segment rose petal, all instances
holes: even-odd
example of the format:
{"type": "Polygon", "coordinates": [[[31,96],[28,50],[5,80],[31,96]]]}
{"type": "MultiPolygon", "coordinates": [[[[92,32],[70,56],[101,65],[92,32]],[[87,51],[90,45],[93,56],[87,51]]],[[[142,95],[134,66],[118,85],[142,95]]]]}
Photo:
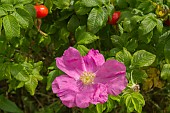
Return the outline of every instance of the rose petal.
{"type": "Polygon", "coordinates": [[[89,106],[92,99],[92,97],[94,93],[95,90],[93,89],[92,85],[82,86],[84,85],[80,86],[81,91],[78,93],[77,92],[76,99],[76,103],[77,107],[81,108],[85,108],[89,106]]]}
{"type": "Polygon", "coordinates": [[[78,93],[79,91],[79,90],[77,86],[77,81],[74,81],[76,80],[66,75],[62,75],[60,76],[55,78],[55,79],[52,83],[52,87],[53,93],[56,93],[59,98],[60,98],[64,105],[66,105],[68,107],[72,107],[76,106],[75,99],[77,91],[78,93]]]}
{"type": "Polygon", "coordinates": [[[126,87],[128,83],[128,82],[125,76],[123,75],[125,74],[121,74],[119,75],[118,75],[113,79],[109,82],[107,83],[108,89],[108,94],[110,94],[115,95],[115,96],[120,94],[126,87]]]}
{"type": "Polygon", "coordinates": [[[119,62],[115,60],[109,60],[105,62],[100,69],[96,72],[96,76],[94,82],[97,83],[104,83],[104,84],[113,79],[117,76],[117,75],[122,74],[125,76],[126,76],[126,68],[124,64],[119,62]]]}
{"type": "MultiPolygon", "coordinates": [[[[76,94],[75,92],[67,90],[64,90],[64,92],[62,92],[62,96],[59,97],[63,104],[68,107],[71,108],[76,106],[75,100],[76,94]]],[[[60,93],[59,95],[61,95],[60,93]]]]}
{"type": "Polygon", "coordinates": [[[95,91],[95,92],[93,96],[93,102],[91,103],[95,104],[100,103],[105,103],[108,99],[107,87],[103,84],[95,84],[94,86],[96,90],[95,91]]]}
{"type": "Polygon", "coordinates": [[[101,84],[91,84],[93,85],[88,85],[83,87],[82,89],[81,87],[81,91],[76,95],[76,105],[81,108],[85,108],[89,106],[91,104],[103,103],[107,101],[108,97],[107,88],[105,85],[101,84]]]}
{"type": "Polygon", "coordinates": [[[52,87],[53,93],[58,93],[59,91],[65,89],[63,90],[68,90],[75,91],[75,92],[79,91],[79,90],[77,86],[77,81],[74,81],[76,80],[66,75],[62,75],[57,77],[56,77],[52,83],[52,87]]]}
{"type": "Polygon", "coordinates": [[[86,70],[90,72],[95,72],[98,68],[104,64],[105,60],[103,55],[98,52],[100,51],[92,49],[91,49],[86,56],[83,57],[84,63],[85,61],[86,70]]]}
{"type": "Polygon", "coordinates": [[[88,72],[96,72],[97,68],[97,64],[96,66],[94,59],[90,57],[86,56],[84,56],[83,58],[85,65],[87,73],[88,72]]]}
{"type": "Polygon", "coordinates": [[[69,76],[75,78],[77,81],[79,78],[79,77],[81,74],[85,69],[84,62],[78,50],[74,49],[76,48],[69,47],[64,53],[62,57],[58,58],[56,58],[56,64],[58,68],[64,72],[69,76]]]}

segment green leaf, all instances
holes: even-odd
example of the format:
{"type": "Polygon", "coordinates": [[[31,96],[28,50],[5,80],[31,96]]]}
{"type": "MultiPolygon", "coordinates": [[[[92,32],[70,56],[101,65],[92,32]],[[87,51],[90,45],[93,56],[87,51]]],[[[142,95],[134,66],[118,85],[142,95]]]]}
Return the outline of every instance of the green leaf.
{"type": "Polygon", "coordinates": [[[20,64],[13,64],[15,65],[11,66],[11,73],[15,79],[20,81],[24,81],[24,82],[29,80],[29,74],[25,67],[24,67],[20,64]]]}
{"type": "Polygon", "coordinates": [[[164,64],[161,72],[161,78],[165,80],[169,80],[167,81],[170,82],[170,64],[164,64]]]}
{"type": "Polygon", "coordinates": [[[90,33],[91,32],[86,32],[85,29],[86,31],[86,27],[85,26],[81,26],[76,29],[75,37],[78,45],[79,43],[80,45],[83,44],[89,44],[97,40],[98,39],[100,38],[95,35],[90,33]]]}
{"type": "Polygon", "coordinates": [[[10,64],[8,64],[7,62],[5,63],[0,64],[0,73],[1,71],[0,77],[0,81],[4,79],[10,79],[11,77],[10,68],[10,64]]]}
{"type": "Polygon", "coordinates": [[[138,1],[130,0],[126,0],[128,4],[129,2],[130,6],[131,7],[135,7],[137,2],[138,1]]]}
{"type": "Polygon", "coordinates": [[[151,40],[153,36],[153,31],[149,32],[148,34],[142,35],[139,36],[139,40],[141,40],[141,41],[146,43],[146,44],[150,43],[151,40]]]}
{"type": "Polygon", "coordinates": [[[148,77],[146,72],[143,70],[138,69],[134,69],[131,73],[131,75],[133,79],[134,82],[137,83],[142,83],[144,79],[146,79],[148,77]]]}
{"type": "Polygon", "coordinates": [[[116,95],[118,96],[109,95],[109,97],[110,99],[115,101],[120,102],[121,96],[116,95]]]}
{"type": "Polygon", "coordinates": [[[18,22],[15,17],[11,15],[8,15],[4,17],[3,20],[3,26],[5,30],[6,37],[9,39],[11,39],[13,37],[19,37],[20,33],[20,27],[18,22]]]}
{"type": "Polygon", "coordinates": [[[152,31],[155,27],[156,25],[157,27],[157,22],[155,22],[155,20],[150,17],[146,17],[141,23],[141,25],[139,27],[139,31],[141,35],[144,35],[152,31]]]}
{"type": "Polygon", "coordinates": [[[15,9],[12,4],[2,4],[1,7],[6,11],[15,11],[15,9]]]}
{"type": "Polygon", "coordinates": [[[7,15],[7,13],[1,6],[0,9],[0,17],[7,15]]]}
{"type": "Polygon", "coordinates": [[[34,69],[39,72],[40,72],[43,67],[43,63],[44,62],[40,61],[33,64],[33,69],[34,69]]]}
{"type": "Polygon", "coordinates": [[[81,55],[84,56],[88,53],[89,49],[83,45],[78,45],[77,48],[81,55]]]}
{"type": "Polygon", "coordinates": [[[157,27],[156,25],[158,32],[162,33],[163,27],[163,23],[160,19],[156,19],[157,21],[157,27]]]}
{"type": "Polygon", "coordinates": [[[23,69],[27,69],[26,70],[29,74],[32,73],[33,67],[33,65],[32,64],[25,61],[26,62],[24,62],[21,64],[19,65],[21,65],[25,68],[23,69]]]}
{"type": "Polygon", "coordinates": [[[169,64],[170,64],[170,38],[166,43],[164,49],[164,53],[166,62],[169,64]]]}
{"type": "Polygon", "coordinates": [[[111,38],[113,44],[122,49],[123,48],[125,44],[125,39],[126,41],[125,37],[116,35],[112,35],[111,38]]]}
{"type": "Polygon", "coordinates": [[[67,29],[66,27],[62,27],[61,29],[60,27],[59,33],[60,41],[61,39],[64,43],[68,43],[69,39],[68,41],[68,38],[70,34],[70,33],[67,29]]]}
{"type": "Polygon", "coordinates": [[[0,19],[0,36],[1,36],[2,24],[3,21],[1,17],[0,19]]]}
{"type": "Polygon", "coordinates": [[[33,76],[38,80],[39,80],[39,81],[43,79],[43,78],[40,74],[40,72],[43,67],[43,63],[44,62],[40,61],[36,63],[34,63],[34,64],[32,72],[33,76]]]}
{"type": "Polygon", "coordinates": [[[153,2],[147,1],[142,1],[142,4],[141,2],[137,8],[141,10],[145,13],[149,13],[155,10],[156,7],[153,5],[153,2]]]}
{"type": "Polygon", "coordinates": [[[131,62],[131,60],[132,56],[130,52],[126,50],[128,49],[124,48],[123,47],[123,51],[118,52],[116,55],[116,59],[121,62],[123,62],[128,68],[130,66],[131,62]]]}
{"type": "Polygon", "coordinates": [[[82,0],[82,4],[86,6],[87,7],[101,6],[102,4],[106,4],[110,1],[108,0],[82,0]]]}
{"type": "Polygon", "coordinates": [[[54,0],[45,0],[44,6],[45,5],[48,9],[50,14],[51,12],[52,14],[53,1],[54,0]]]}
{"type": "Polygon", "coordinates": [[[84,15],[88,13],[91,9],[92,8],[86,7],[79,1],[75,1],[77,2],[74,4],[75,11],[77,15],[84,15]]]}
{"type": "Polygon", "coordinates": [[[136,52],[135,52],[132,58],[131,63],[132,67],[140,67],[149,66],[155,61],[156,55],[153,54],[144,50],[140,50],[136,52]]]}
{"type": "Polygon", "coordinates": [[[34,77],[36,76],[30,75],[29,79],[26,83],[25,81],[25,86],[26,90],[31,94],[29,95],[34,95],[35,94],[35,90],[38,84],[38,82],[37,78],[34,77]]]}
{"type": "Polygon", "coordinates": [[[103,112],[106,108],[107,107],[103,104],[97,104],[96,107],[97,113],[103,113],[103,112]]]}
{"type": "Polygon", "coordinates": [[[133,27],[131,23],[130,19],[125,18],[123,22],[123,25],[124,31],[131,32],[133,29],[133,27]]]}
{"type": "Polygon", "coordinates": [[[29,11],[28,13],[25,9],[18,8],[16,11],[16,12],[13,13],[13,15],[17,20],[22,27],[22,28],[26,29],[27,28],[31,28],[33,25],[33,20],[30,14],[29,15],[29,11]]]}
{"type": "Polygon", "coordinates": [[[32,2],[32,0],[2,0],[0,1],[4,4],[27,4],[32,2]]]}
{"type": "Polygon", "coordinates": [[[56,74],[58,73],[57,70],[54,70],[50,72],[47,77],[47,84],[46,89],[47,91],[51,89],[51,85],[53,81],[55,78],[55,77],[59,76],[56,74]]]}
{"type": "Polygon", "coordinates": [[[107,23],[108,17],[107,12],[105,8],[97,7],[96,7],[92,9],[88,17],[87,24],[88,30],[93,33],[95,34],[96,33],[107,23]]]}
{"type": "Polygon", "coordinates": [[[145,104],[145,101],[143,97],[140,93],[136,92],[131,92],[133,93],[128,93],[124,95],[123,96],[123,101],[124,101],[128,111],[131,112],[133,112],[134,108],[138,113],[140,113],[142,112],[142,108],[145,104]]]}
{"type": "Polygon", "coordinates": [[[110,113],[116,106],[116,102],[109,98],[106,103],[107,108],[106,109],[106,113],[110,113]]]}
{"type": "Polygon", "coordinates": [[[54,79],[58,76],[63,74],[63,72],[57,68],[57,69],[50,72],[47,77],[47,84],[46,89],[47,91],[51,89],[51,85],[54,79]]]}
{"type": "Polygon", "coordinates": [[[108,4],[107,6],[106,4],[107,12],[110,18],[112,18],[112,16],[114,12],[114,5],[110,4],[108,4]]]}
{"type": "Polygon", "coordinates": [[[16,104],[13,102],[7,99],[2,95],[0,95],[0,109],[6,112],[19,113],[23,113],[20,108],[18,108],[16,104]]]}
{"type": "Polygon", "coordinates": [[[117,56],[116,55],[117,53],[123,49],[116,48],[112,48],[109,52],[108,56],[109,55],[111,57],[117,56]]]}
{"type": "Polygon", "coordinates": [[[24,8],[28,13],[29,11],[29,15],[31,15],[34,19],[36,16],[36,11],[34,7],[34,5],[30,4],[26,4],[25,6],[24,4],[24,8]]]}
{"type": "Polygon", "coordinates": [[[72,15],[72,16],[68,22],[67,27],[70,32],[75,33],[75,31],[78,27],[80,24],[80,22],[76,15],[72,15]]]}
{"type": "Polygon", "coordinates": [[[126,8],[128,5],[126,1],[128,0],[116,0],[119,7],[122,8],[126,8]]]}
{"type": "Polygon", "coordinates": [[[127,50],[131,52],[135,51],[135,50],[138,46],[138,40],[137,39],[133,39],[133,38],[129,40],[126,46],[127,50]]]}
{"type": "Polygon", "coordinates": [[[55,4],[57,8],[62,9],[68,9],[70,5],[71,0],[55,0],[54,3],[55,4]]]}
{"type": "Polygon", "coordinates": [[[32,2],[34,0],[13,0],[17,3],[15,4],[27,4],[32,2]]]}
{"type": "Polygon", "coordinates": [[[14,1],[16,0],[2,0],[0,1],[4,4],[14,4],[15,2],[14,1]]]}

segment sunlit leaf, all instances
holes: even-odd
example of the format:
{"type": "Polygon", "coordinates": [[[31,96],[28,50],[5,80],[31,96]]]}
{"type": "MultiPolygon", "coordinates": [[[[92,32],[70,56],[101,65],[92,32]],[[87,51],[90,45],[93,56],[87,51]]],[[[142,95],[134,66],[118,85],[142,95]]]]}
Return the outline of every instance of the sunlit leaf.
{"type": "Polygon", "coordinates": [[[155,61],[156,55],[153,54],[144,50],[140,50],[136,52],[135,52],[132,58],[131,63],[132,67],[135,66],[136,67],[140,67],[149,66],[155,61]]]}
{"type": "Polygon", "coordinates": [[[165,80],[168,80],[170,83],[170,64],[164,64],[164,65],[161,72],[161,78],[165,80]]]}
{"type": "Polygon", "coordinates": [[[150,32],[154,29],[157,24],[158,23],[154,21],[156,20],[154,20],[150,17],[146,17],[141,23],[140,27],[139,28],[140,34],[143,35],[144,35],[150,32]]]}
{"type": "Polygon", "coordinates": [[[26,90],[31,94],[29,95],[34,95],[35,94],[35,90],[38,84],[38,80],[32,75],[30,75],[30,77],[28,81],[26,83],[25,81],[25,86],[26,90]]]}
{"type": "Polygon", "coordinates": [[[86,30],[85,26],[81,26],[76,29],[75,37],[77,41],[77,44],[89,44],[97,40],[98,39],[100,38],[95,35],[89,32],[86,32],[86,30]]]}

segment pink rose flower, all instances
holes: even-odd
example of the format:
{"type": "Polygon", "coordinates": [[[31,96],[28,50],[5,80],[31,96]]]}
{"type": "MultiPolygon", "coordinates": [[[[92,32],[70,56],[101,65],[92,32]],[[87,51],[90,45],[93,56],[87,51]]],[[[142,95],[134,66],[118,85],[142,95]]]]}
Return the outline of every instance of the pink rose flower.
{"type": "Polygon", "coordinates": [[[53,93],[57,94],[57,96],[61,99],[62,103],[68,107],[74,107],[85,108],[89,106],[90,104],[105,103],[108,99],[108,94],[115,95],[115,96],[119,94],[125,89],[127,85],[126,72],[126,68],[124,64],[119,62],[115,60],[107,60],[105,63],[105,60],[102,54],[100,54],[98,50],[91,49],[86,56],[81,56],[79,52],[79,51],[72,47],[69,47],[64,53],[62,57],[57,57],[56,60],[56,64],[58,68],[64,72],[65,72],[65,74],[57,77],[55,79],[52,83],[52,87],[53,93]]]}

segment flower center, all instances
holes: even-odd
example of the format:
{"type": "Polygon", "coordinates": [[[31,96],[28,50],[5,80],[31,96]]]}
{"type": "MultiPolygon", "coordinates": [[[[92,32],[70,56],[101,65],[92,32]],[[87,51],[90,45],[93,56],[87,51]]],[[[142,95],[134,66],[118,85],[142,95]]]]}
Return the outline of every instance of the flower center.
{"type": "Polygon", "coordinates": [[[82,84],[88,85],[93,83],[95,76],[95,74],[91,72],[83,72],[80,77],[80,80],[84,83],[82,84]]]}

